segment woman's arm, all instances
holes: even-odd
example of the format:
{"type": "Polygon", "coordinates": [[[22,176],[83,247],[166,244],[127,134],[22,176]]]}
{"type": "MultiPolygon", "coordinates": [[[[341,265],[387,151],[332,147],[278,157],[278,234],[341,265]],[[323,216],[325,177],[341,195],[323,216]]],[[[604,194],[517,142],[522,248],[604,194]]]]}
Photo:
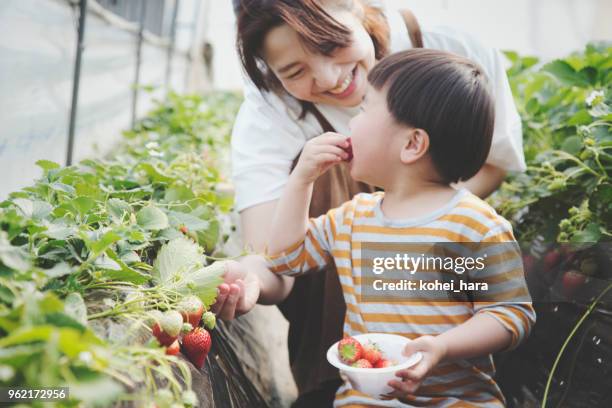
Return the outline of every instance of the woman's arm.
{"type": "Polygon", "coordinates": [[[505,178],[506,174],[506,171],[500,168],[490,164],[485,164],[475,176],[464,182],[457,183],[456,186],[466,188],[474,194],[484,199],[494,192],[501,184],[505,178]]]}
{"type": "MultiPolygon", "coordinates": [[[[293,278],[275,274],[268,269],[265,259],[259,255],[249,255],[242,258],[237,262],[233,261],[228,262],[223,278],[224,282],[219,286],[217,299],[213,309],[222,319],[229,320],[248,312],[258,303],[265,304],[276,304],[282,302],[289,294],[293,286],[293,278]]],[[[240,212],[242,235],[245,244],[251,251],[263,253],[267,240],[270,221],[273,217],[278,199],[248,208],[240,212]]]]}
{"type": "MultiPolygon", "coordinates": [[[[242,234],[245,245],[252,251],[256,253],[263,253],[269,237],[271,220],[274,218],[275,211],[279,200],[274,200],[245,209],[240,213],[242,234]]],[[[253,273],[259,281],[260,291],[257,302],[263,304],[276,304],[282,302],[289,294],[293,286],[293,282],[294,278],[275,274],[269,270],[263,257],[257,255],[253,255],[248,257],[243,258],[242,263],[247,267],[248,271],[253,273]]]]}

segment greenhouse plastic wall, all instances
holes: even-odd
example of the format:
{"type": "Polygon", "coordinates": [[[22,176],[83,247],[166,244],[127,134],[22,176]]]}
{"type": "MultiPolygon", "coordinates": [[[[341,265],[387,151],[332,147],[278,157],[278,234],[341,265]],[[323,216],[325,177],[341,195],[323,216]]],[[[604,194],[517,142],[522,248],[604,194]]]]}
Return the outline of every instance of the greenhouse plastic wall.
{"type": "MultiPolygon", "coordinates": [[[[56,0],[3,0],[0,4],[0,82],[3,91],[0,100],[0,121],[2,128],[0,135],[0,200],[11,192],[28,185],[41,174],[35,162],[40,159],[52,160],[61,164],[66,163],[78,22],[78,1],[56,0]]],[[[138,22],[130,22],[105,10],[100,3],[90,0],[86,21],[74,138],[73,163],[87,157],[100,157],[111,152],[123,129],[129,128],[131,123],[138,37],[138,22]]],[[[140,85],[155,86],[155,92],[145,92],[139,88],[136,118],[150,109],[153,98],[161,98],[167,89],[186,90],[189,63],[184,45],[172,53],[170,77],[166,78],[168,66],[171,9],[178,2],[169,0],[163,15],[151,15],[151,7],[145,21],[145,28],[164,34],[166,38],[156,36],[147,30],[142,45],[140,72],[140,85]]],[[[157,0],[147,5],[159,8],[163,1],[157,0]]],[[[188,10],[182,12],[194,20],[198,18],[188,10]]],[[[128,18],[137,18],[135,10],[128,18]]]]}

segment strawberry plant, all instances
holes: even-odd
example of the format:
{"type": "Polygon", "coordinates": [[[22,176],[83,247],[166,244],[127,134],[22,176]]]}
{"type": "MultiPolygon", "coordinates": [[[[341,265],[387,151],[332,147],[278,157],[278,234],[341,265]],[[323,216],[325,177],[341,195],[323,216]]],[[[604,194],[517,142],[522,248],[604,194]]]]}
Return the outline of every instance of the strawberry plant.
{"type": "Polygon", "coordinates": [[[213,304],[223,268],[223,262],[212,263],[212,256],[222,256],[220,249],[229,231],[228,212],[232,205],[232,196],[225,190],[223,174],[232,120],[240,100],[230,93],[206,97],[170,94],[165,102],[159,101],[156,108],[125,135],[124,141],[108,159],[87,160],[67,168],[46,160],[38,161],[44,175],[32,185],[12,194],[0,204],[0,385],[5,386],[36,387],[70,386],[70,399],[61,403],[66,406],[87,405],[107,405],[118,401],[137,400],[164,406],[173,402],[195,406],[188,364],[175,356],[179,349],[177,339],[183,323],[184,298],[191,299],[187,316],[194,323],[213,304]],[[152,339],[154,332],[168,350],[152,339]]]}
{"type": "MultiPolygon", "coordinates": [[[[520,56],[512,52],[505,53],[513,64],[508,71],[511,86],[523,124],[524,146],[527,169],[525,173],[510,176],[489,200],[502,215],[511,220],[517,239],[525,246],[524,269],[538,315],[538,323],[523,350],[514,357],[528,364],[538,363],[528,369],[521,367],[512,374],[529,372],[529,379],[508,381],[524,388],[545,382],[544,387],[529,391],[539,396],[542,408],[555,399],[555,406],[571,406],[602,396],[608,388],[598,377],[584,374],[593,371],[589,361],[592,355],[602,356],[605,349],[586,346],[584,340],[593,326],[607,324],[601,318],[586,328],[582,326],[595,309],[609,314],[610,303],[612,254],[610,250],[612,226],[612,47],[609,43],[588,44],[583,52],[577,52],[565,58],[542,64],[536,58],[520,56]],[[575,385],[570,393],[570,383],[579,381],[580,374],[572,375],[579,368],[587,382],[581,388],[575,385]],[[570,351],[574,358],[569,370],[560,363],[570,351]],[[551,332],[568,333],[558,343],[549,336],[551,332]],[[577,334],[583,339],[577,345],[571,342],[577,334]],[[576,364],[579,352],[583,359],[581,364],[576,364]]],[[[599,367],[606,358],[597,357],[592,364],[599,367]]]]}
{"type": "Polygon", "coordinates": [[[506,53],[513,64],[509,71],[510,82],[523,123],[525,157],[528,165],[527,173],[512,176],[491,199],[492,204],[506,217],[514,221],[515,231],[522,241],[528,242],[540,237],[549,242],[596,242],[609,240],[612,235],[612,71],[612,47],[608,44],[590,44],[583,52],[539,66],[535,58],[522,58],[514,53],[506,53]]]}

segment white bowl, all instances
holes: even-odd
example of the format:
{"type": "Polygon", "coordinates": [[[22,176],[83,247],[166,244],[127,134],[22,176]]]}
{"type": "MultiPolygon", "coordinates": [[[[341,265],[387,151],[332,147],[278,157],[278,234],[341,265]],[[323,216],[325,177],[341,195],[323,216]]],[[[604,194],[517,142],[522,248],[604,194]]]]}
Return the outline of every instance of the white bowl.
{"type": "Polygon", "coordinates": [[[406,344],[412,340],[402,336],[382,333],[368,333],[352,336],[363,345],[367,344],[369,341],[377,344],[381,350],[386,359],[398,362],[398,364],[393,366],[382,368],[360,368],[349,366],[341,361],[338,354],[338,341],[327,350],[327,358],[330,364],[341,370],[348,378],[353,388],[375,398],[380,398],[381,394],[391,393],[394,389],[386,384],[392,379],[401,380],[401,378],[395,376],[396,371],[408,368],[418,363],[422,358],[422,354],[418,352],[409,357],[403,356],[402,351],[406,344]]]}

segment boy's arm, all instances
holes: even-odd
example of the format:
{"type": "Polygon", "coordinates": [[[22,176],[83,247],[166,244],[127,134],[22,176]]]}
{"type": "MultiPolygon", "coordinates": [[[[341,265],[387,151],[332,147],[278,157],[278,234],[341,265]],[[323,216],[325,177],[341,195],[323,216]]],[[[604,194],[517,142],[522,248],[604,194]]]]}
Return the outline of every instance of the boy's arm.
{"type": "Polygon", "coordinates": [[[308,215],[314,182],[322,174],[330,168],[349,156],[343,149],[348,147],[347,137],[334,133],[329,132],[312,139],[305,144],[297,164],[290,176],[279,201],[272,221],[267,250],[271,254],[278,254],[290,246],[304,239],[308,223],[308,215]]]}
{"type": "Polygon", "coordinates": [[[429,371],[442,361],[472,358],[514,348],[527,336],[535,322],[535,314],[525,280],[520,249],[514,238],[510,225],[505,220],[500,226],[489,231],[485,236],[478,251],[474,256],[485,256],[485,268],[470,274],[469,279],[488,284],[489,290],[474,294],[474,315],[462,324],[436,336],[422,336],[409,343],[403,353],[409,356],[418,351],[422,351],[423,359],[417,365],[397,373],[402,381],[392,380],[388,384],[395,389],[393,396],[398,397],[404,396],[408,393],[414,393],[429,371]]]}
{"type": "Polygon", "coordinates": [[[395,389],[388,397],[402,398],[415,392],[431,370],[443,361],[448,361],[471,358],[493,353],[506,348],[511,344],[512,336],[509,331],[505,328],[494,318],[484,313],[477,313],[464,323],[437,336],[421,336],[407,344],[403,351],[404,355],[409,356],[417,352],[421,352],[423,356],[420,362],[414,366],[396,373],[401,379],[389,381],[388,385],[395,389]]]}
{"type": "Polygon", "coordinates": [[[313,189],[313,183],[292,175],[285,186],[283,193],[277,205],[275,215],[272,220],[267,248],[268,254],[278,254],[285,250],[290,246],[304,239],[308,226],[308,215],[313,189]]]}

